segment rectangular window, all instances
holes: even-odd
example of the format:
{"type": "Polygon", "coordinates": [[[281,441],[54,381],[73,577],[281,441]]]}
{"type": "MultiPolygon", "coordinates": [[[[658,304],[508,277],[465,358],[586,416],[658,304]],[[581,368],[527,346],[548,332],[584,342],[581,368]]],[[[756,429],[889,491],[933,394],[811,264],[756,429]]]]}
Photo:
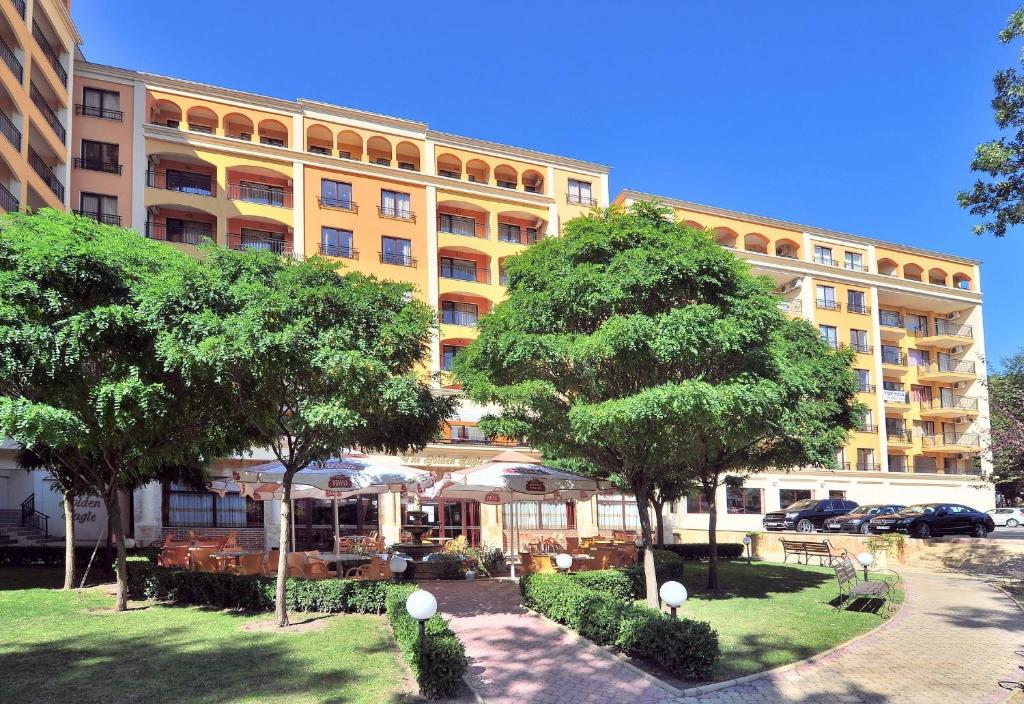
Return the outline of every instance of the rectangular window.
{"type": "Polygon", "coordinates": [[[321,253],[326,256],[332,256],[348,258],[356,258],[356,254],[353,246],[353,235],[352,231],[339,229],[328,227],[322,227],[321,246],[321,253]]]}
{"type": "Polygon", "coordinates": [[[466,236],[477,236],[477,224],[475,218],[444,213],[440,213],[438,227],[441,232],[466,236]]]}
{"type": "Polygon", "coordinates": [[[932,397],[932,390],[930,386],[913,384],[910,386],[911,398],[912,401],[930,404],[932,397]]]}
{"type": "Polygon", "coordinates": [[[330,207],[348,210],[353,210],[352,193],[352,186],[350,183],[334,181],[327,179],[321,179],[321,189],[320,204],[324,207],[330,207]]]}
{"type": "Polygon", "coordinates": [[[874,460],[874,450],[869,448],[857,448],[857,469],[860,471],[877,471],[878,468],[874,460]]]}
{"type": "Polygon", "coordinates": [[[779,489],[780,503],[780,507],[783,509],[798,501],[812,498],[812,493],[810,490],[796,489],[779,489]]]}
{"type": "Polygon", "coordinates": [[[849,312],[868,315],[870,313],[870,309],[866,304],[866,297],[864,291],[848,290],[848,308],[849,312]]]}
{"type": "Polygon", "coordinates": [[[442,301],[442,323],[456,325],[472,327],[476,325],[478,318],[478,306],[475,304],[453,301],[442,301]]]}
{"type": "Polygon", "coordinates": [[[381,262],[385,263],[411,267],[415,265],[415,261],[412,256],[411,240],[407,239],[384,236],[382,237],[381,262]]]}
{"type": "Polygon", "coordinates": [[[702,490],[698,490],[696,495],[686,497],[686,509],[687,513],[698,514],[704,514],[709,513],[709,504],[702,490]]]}
{"type": "Polygon", "coordinates": [[[247,202],[280,207],[285,206],[285,197],[284,188],[280,186],[269,185],[253,181],[241,180],[238,185],[239,200],[247,202]]]}
{"type": "Polygon", "coordinates": [[[107,224],[119,225],[121,220],[118,214],[118,200],[116,196],[88,193],[82,192],[80,198],[80,209],[79,214],[84,217],[88,217],[107,224]]]}
{"type": "Polygon", "coordinates": [[[837,328],[835,326],[819,325],[819,331],[823,338],[829,346],[835,349],[839,348],[837,328]]]}
{"type": "Polygon", "coordinates": [[[762,502],[762,489],[754,488],[740,488],[726,487],[726,493],[727,513],[732,514],[759,514],[763,513],[762,502]]]}
{"type": "Polygon", "coordinates": [[[596,201],[592,195],[592,183],[575,179],[568,179],[568,188],[567,199],[569,203],[574,204],[588,206],[596,206],[596,201]]]}
{"type": "Polygon", "coordinates": [[[213,227],[211,223],[173,218],[166,218],[164,227],[166,241],[197,245],[205,238],[213,238],[213,227]]]}
{"type": "Polygon", "coordinates": [[[311,153],[323,155],[330,155],[332,150],[328,147],[326,147],[315,145],[309,145],[307,150],[311,153]]]}
{"type": "Polygon", "coordinates": [[[215,493],[207,491],[195,491],[187,486],[173,483],[163,485],[163,509],[164,527],[224,527],[235,528],[263,525],[263,504],[237,493],[227,493],[222,497],[215,493]]]}
{"type": "Polygon", "coordinates": [[[465,347],[454,345],[442,345],[441,365],[442,369],[446,371],[451,369],[451,365],[455,357],[465,347]]]}
{"type": "Polygon", "coordinates": [[[269,251],[279,254],[284,253],[284,243],[285,237],[283,233],[274,232],[244,227],[240,229],[240,247],[244,249],[251,249],[269,251]]]}
{"type": "Polygon", "coordinates": [[[846,269],[857,271],[866,271],[867,269],[863,264],[863,258],[862,254],[854,252],[845,252],[845,258],[844,265],[846,269]]]}
{"type": "Polygon", "coordinates": [[[388,190],[381,190],[381,198],[380,213],[382,216],[400,219],[412,219],[411,202],[411,195],[407,193],[388,190]]]}
{"type": "Polygon", "coordinates": [[[441,257],[440,264],[440,277],[465,281],[478,281],[477,265],[475,261],[450,257],[441,257]]]}
{"type": "Polygon", "coordinates": [[[929,366],[931,362],[931,355],[929,350],[909,349],[907,357],[908,357],[909,365],[925,367],[929,366]]]}
{"type": "Polygon", "coordinates": [[[119,145],[115,144],[88,140],[81,140],[81,158],[79,163],[82,168],[113,173],[120,173],[119,154],[119,145]]]}
{"type": "Polygon", "coordinates": [[[906,430],[903,419],[901,418],[886,417],[885,424],[887,437],[891,440],[895,440],[906,439],[906,430]]]}
{"type": "Polygon", "coordinates": [[[506,223],[499,223],[498,229],[499,227],[498,237],[499,241],[514,243],[518,244],[522,242],[522,228],[518,225],[506,223]]]}
{"type": "Polygon", "coordinates": [[[120,96],[118,92],[105,90],[89,87],[83,87],[83,103],[81,107],[81,114],[101,118],[122,121],[124,116],[119,107],[119,100],[120,96]]]}
{"type": "Polygon", "coordinates": [[[814,250],[814,262],[820,264],[831,266],[835,266],[836,264],[832,257],[832,250],[831,248],[818,245],[815,245],[814,250]]]}
{"type": "Polygon", "coordinates": [[[858,353],[865,354],[869,354],[872,352],[872,348],[868,343],[868,332],[864,330],[851,329],[850,333],[851,337],[851,345],[858,353]]]}
{"type": "Polygon", "coordinates": [[[870,372],[866,369],[853,369],[857,378],[859,391],[869,392],[871,391],[870,378],[870,372]]]}
{"type": "Polygon", "coordinates": [[[526,244],[535,244],[540,237],[537,228],[528,227],[526,229],[526,244]]]}
{"type": "Polygon", "coordinates": [[[639,529],[639,515],[636,502],[632,496],[618,495],[599,496],[598,495],[598,529],[607,530],[634,531],[639,529]]]}
{"type": "Polygon", "coordinates": [[[914,333],[920,332],[923,333],[927,331],[928,321],[926,316],[914,314],[908,314],[905,316],[906,322],[906,328],[909,332],[914,333]]]}
{"type": "Polygon", "coordinates": [[[835,293],[835,288],[831,286],[819,285],[816,286],[816,304],[818,308],[829,310],[840,310],[840,305],[836,302],[835,293]]]}
{"type": "Polygon", "coordinates": [[[834,500],[845,500],[846,496],[846,490],[836,490],[832,489],[834,490],[829,490],[829,499],[834,500]]]}
{"type": "Polygon", "coordinates": [[[879,321],[882,326],[900,328],[904,327],[904,321],[902,315],[897,311],[879,310],[879,321]]]}
{"type": "Polygon", "coordinates": [[[166,189],[180,192],[199,195],[213,195],[212,184],[212,179],[210,175],[172,169],[168,169],[165,173],[166,189]]]}
{"type": "Polygon", "coordinates": [[[883,364],[901,365],[905,365],[906,361],[901,352],[899,347],[888,345],[881,345],[881,359],[883,364]]]}
{"type": "Polygon", "coordinates": [[[284,147],[284,140],[280,138],[276,138],[264,135],[260,135],[259,140],[261,144],[275,146],[284,147]]]}
{"type": "Polygon", "coordinates": [[[903,386],[901,382],[887,380],[883,380],[883,389],[889,391],[903,391],[903,386]]]}
{"type": "Polygon", "coordinates": [[[889,472],[906,472],[908,468],[907,457],[903,455],[888,455],[889,472]]]}
{"type": "Polygon", "coordinates": [[[506,529],[511,529],[514,520],[515,526],[524,530],[576,530],[575,504],[571,502],[535,501],[523,501],[503,505],[503,521],[506,529]]]}

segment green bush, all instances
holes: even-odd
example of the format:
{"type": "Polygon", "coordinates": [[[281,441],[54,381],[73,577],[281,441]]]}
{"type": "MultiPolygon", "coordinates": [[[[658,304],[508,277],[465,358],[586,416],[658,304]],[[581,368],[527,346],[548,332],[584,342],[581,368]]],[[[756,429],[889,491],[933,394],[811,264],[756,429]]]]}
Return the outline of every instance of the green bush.
{"type": "MultiPolygon", "coordinates": [[[[14,545],[10,546],[0,546],[0,567],[13,567],[36,566],[58,567],[64,565],[65,559],[65,549],[63,545],[14,545]]],[[[93,552],[93,546],[75,546],[74,551],[76,566],[83,567],[87,564],[93,552]]],[[[128,550],[129,557],[138,556],[155,563],[160,547],[154,548],[136,548],[128,550]]],[[[93,563],[94,568],[105,563],[106,548],[102,547],[96,553],[96,558],[93,563]]]]}
{"type": "Polygon", "coordinates": [[[628,655],[652,661],[681,678],[692,681],[703,681],[711,678],[720,653],[718,635],[708,623],[684,619],[677,619],[649,608],[634,606],[622,620],[615,645],[628,655]]]}
{"type": "Polygon", "coordinates": [[[588,589],[609,594],[620,600],[625,601],[637,598],[634,588],[633,581],[629,575],[621,569],[598,570],[570,573],[570,577],[579,584],[588,589]]]}
{"type": "MultiPolygon", "coordinates": [[[[684,543],[666,545],[664,549],[671,552],[686,560],[705,560],[710,558],[710,547],[708,543],[684,543]]],[[[741,543],[717,543],[717,557],[724,559],[735,559],[742,558],[745,554],[745,546],[741,543]]]]}
{"type": "Polygon", "coordinates": [[[405,610],[405,599],[417,588],[413,585],[392,585],[388,587],[385,599],[385,608],[399,647],[414,673],[421,695],[430,698],[452,697],[459,690],[467,665],[464,646],[439,615],[433,616],[425,625],[426,638],[419,639],[418,624],[405,610]]]}
{"type": "MultiPolygon", "coordinates": [[[[679,581],[683,580],[684,564],[683,559],[672,551],[656,549],[653,551],[655,567],[656,580],[659,585],[667,581],[679,581]]],[[[619,568],[631,581],[632,587],[632,594],[634,598],[642,598],[646,592],[643,564],[640,564],[619,568]]]]}

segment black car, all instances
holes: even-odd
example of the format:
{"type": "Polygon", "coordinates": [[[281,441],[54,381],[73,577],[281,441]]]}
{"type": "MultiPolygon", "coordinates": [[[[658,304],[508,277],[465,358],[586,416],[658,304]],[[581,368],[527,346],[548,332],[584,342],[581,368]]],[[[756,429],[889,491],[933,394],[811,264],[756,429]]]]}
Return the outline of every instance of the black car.
{"type": "Polygon", "coordinates": [[[869,521],[876,516],[890,515],[898,513],[906,508],[904,505],[861,505],[844,515],[827,519],[825,523],[825,529],[831,532],[839,532],[869,534],[869,521]]]}
{"type": "Polygon", "coordinates": [[[869,524],[869,530],[873,533],[897,532],[920,538],[951,534],[966,534],[983,538],[995,528],[992,518],[987,514],[963,505],[946,503],[930,503],[910,506],[895,515],[874,517],[869,524]]]}
{"type": "Polygon", "coordinates": [[[796,502],[780,511],[767,513],[763,520],[764,530],[794,530],[807,533],[822,529],[826,520],[849,512],[859,505],[855,502],[843,499],[805,499],[796,502]]]}

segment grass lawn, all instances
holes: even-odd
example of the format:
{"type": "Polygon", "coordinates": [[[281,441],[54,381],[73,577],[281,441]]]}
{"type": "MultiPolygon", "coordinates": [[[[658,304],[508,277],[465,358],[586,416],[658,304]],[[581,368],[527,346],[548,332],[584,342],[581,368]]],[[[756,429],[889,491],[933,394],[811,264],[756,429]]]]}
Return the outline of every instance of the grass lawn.
{"type": "Polygon", "coordinates": [[[876,613],[848,610],[836,612],[830,603],[837,595],[836,575],[832,569],[756,562],[748,566],[744,560],[719,562],[719,592],[706,591],[707,563],[686,562],[684,582],[690,596],[679,615],[709,622],[719,635],[722,655],[714,678],[720,681],[772,668],[802,659],[840,644],[881,624],[884,619],[876,613]]]}
{"type": "MultiPolygon", "coordinates": [[[[68,593],[42,587],[60,585],[61,571],[43,568],[3,568],[0,577],[0,702],[35,702],[72,701],[76,704],[135,702],[143,703],[184,702],[330,702],[350,704],[372,704],[407,701],[416,686],[408,677],[384,617],[368,615],[340,615],[323,618],[324,627],[298,633],[243,631],[244,625],[268,619],[267,613],[255,616],[191,607],[160,606],[132,601],[132,612],[116,614],[109,610],[114,602],[104,586],[68,593]]],[[[309,614],[297,614],[295,621],[316,617],[309,614]]]]}

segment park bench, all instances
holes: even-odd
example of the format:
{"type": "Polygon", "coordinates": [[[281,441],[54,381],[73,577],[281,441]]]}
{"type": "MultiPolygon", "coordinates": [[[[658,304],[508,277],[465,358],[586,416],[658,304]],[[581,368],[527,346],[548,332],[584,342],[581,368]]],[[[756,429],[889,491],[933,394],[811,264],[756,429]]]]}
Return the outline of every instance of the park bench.
{"type": "Polygon", "coordinates": [[[820,563],[823,567],[827,560],[829,566],[832,566],[835,560],[842,557],[848,557],[848,551],[844,550],[836,550],[827,539],[819,542],[807,541],[799,541],[780,539],[784,552],[784,562],[788,561],[789,555],[795,555],[799,564],[801,556],[804,564],[808,564],[809,559],[813,557],[819,558],[820,563]]]}
{"type": "Polygon", "coordinates": [[[872,580],[865,580],[860,578],[856,568],[848,556],[838,557],[833,565],[837,578],[839,593],[834,607],[837,612],[850,600],[864,599],[881,601],[883,606],[887,606],[890,613],[894,608],[893,598],[896,592],[896,587],[900,581],[899,575],[895,571],[882,569],[872,571],[879,578],[872,580]]]}

